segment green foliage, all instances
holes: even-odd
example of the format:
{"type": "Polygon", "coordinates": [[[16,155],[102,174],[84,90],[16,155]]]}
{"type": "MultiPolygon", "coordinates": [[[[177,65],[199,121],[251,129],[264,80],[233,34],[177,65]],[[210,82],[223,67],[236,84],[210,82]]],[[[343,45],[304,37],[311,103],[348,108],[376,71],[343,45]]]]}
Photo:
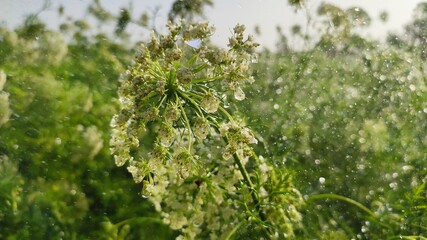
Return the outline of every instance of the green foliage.
{"type": "MultiPolygon", "coordinates": [[[[249,90],[248,98],[251,102],[243,107],[255,121],[254,126],[264,138],[264,143],[270,154],[296,172],[294,181],[303,195],[322,193],[335,193],[361,203],[375,213],[375,219],[334,199],[308,204],[303,212],[305,238],[344,239],[360,236],[370,239],[384,239],[396,236],[426,236],[425,211],[412,215],[408,209],[423,209],[425,204],[418,202],[413,206],[415,196],[422,196],[420,200],[426,202],[426,191],[422,190],[426,180],[426,168],[424,163],[426,159],[426,98],[425,65],[420,51],[413,48],[375,47],[376,43],[364,40],[361,48],[349,38],[332,43],[326,48],[323,36],[320,41],[323,45],[301,52],[276,55],[266,52],[260,56],[255,72],[258,84],[249,90]],[[419,223],[408,226],[409,221],[419,223]]],[[[321,11],[338,11],[338,16],[346,20],[345,14],[332,6],[321,11]]]]}
{"type": "Polygon", "coordinates": [[[170,10],[168,18],[172,21],[180,19],[185,19],[191,22],[193,21],[195,16],[203,16],[203,11],[205,6],[212,6],[213,4],[212,0],[177,0],[173,2],[171,10],[170,10]]]}
{"type": "MultiPolygon", "coordinates": [[[[53,239],[107,238],[110,234],[103,229],[102,221],[118,222],[140,215],[155,216],[150,205],[137,195],[138,189],[129,184],[127,174],[115,168],[108,152],[109,122],[117,105],[114,100],[117,88],[117,79],[124,66],[133,55],[129,49],[105,39],[94,38],[87,41],[81,38],[70,44],[66,43],[60,33],[49,31],[37,22],[37,28],[25,25],[12,32],[4,27],[0,30],[2,38],[1,51],[2,87],[2,113],[12,112],[2,115],[2,120],[10,115],[9,120],[0,127],[0,152],[2,168],[1,183],[1,238],[22,239],[53,239]],[[135,194],[124,194],[128,189],[135,194]],[[3,103],[4,98],[8,103],[3,103]]],[[[144,231],[133,229],[126,236],[141,237],[147,236],[144,231]]],[[[135,224],[143,229],[152,226],[148,224],[135,224]]],[[[164,230],[164,237],[174,234],[170,231],[164,230]]]]}

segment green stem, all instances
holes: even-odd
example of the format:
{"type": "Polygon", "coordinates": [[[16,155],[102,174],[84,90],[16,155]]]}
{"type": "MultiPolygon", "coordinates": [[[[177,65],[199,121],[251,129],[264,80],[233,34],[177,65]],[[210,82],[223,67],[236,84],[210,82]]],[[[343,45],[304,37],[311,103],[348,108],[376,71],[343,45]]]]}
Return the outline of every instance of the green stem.
{"type": "MultiPolygon", "coordinates": [[[[179,107],[181,111],[181,113],[184,119],[186,126],[188,129],[188,138],[189,136],[188,143],[188,151],[191,152],[191,148],[192,144],[191,134],[192,130],[188,119],[184,109],[182,106],[182,105],[179,100],[178,100],[177,100],[179,107]]],[[[175,95],[177,99],[178,99],[178,94],[179,93],[175,92],[175,95]]]]}
{"type": "Polygon", "coordinates": [[[164,95],[161,99],[157,107],[159,110],[161,106],[167,97],[167,95],[164,95]]]}
{"type": "Polygon", "coordinates": [[[187,102],[193,106],[201,115],[202,116],[204,116],[203,112],[200,108],[198,104],[199,103],[197,103],[192,99],[187,96],[187,94],[177,89],[176,94],[177,92],[177,96],[179,96],[185,100],[187,102]]]}
{"type": "Polygon", "coordinates": [[[113,225],[116,227],[120,227],[131,222],[151,222],[161,224],[166,226],[164,222],[161,220],[157,218],[151,217],[134,217],[122,221],[113,225]]]}
{"type": "Polygon", "coordinates": [[[148,64],[151,66],[154,66],[154,70],[153,68],[148,68],[148,72],[153,76],[156,78],[161,78],[166,79],[167,77],[161,68],[161,67],[158,62],[150,60],[148,64]]]}
{"type": "Polygon", "coordinates": [[[212,82],[218,80],[220,80],[224,78],[223,76],[216,76],[218,77],[209,78],[205,78],[197,79],[192,81],[192,84],[205,83],[212,82]]]}
{"type": "Polygon", "coordinates": [[[258,165],[262,164],[261,163],[261,161],[258,156],[255,152],[255,151],[252,150],[254,149],[251,150],[252,154],[251,153],[252,156],[255,160],[258,165]]]}
{"type": "MultiPolygon", "coordinates": [[[[240,158],[235,152],[233,156],[234,161],[237,165],[244,179],[244,181],[251,192],[251,196],[253,201],[262,220],[265,221],[266,219],[265,215],[261,212],[259,202],[258,196],[256,195],[254,186],[247,171],[240,158]]],[[[218,123],[215,119],[211,118],[208,118],[215,124],[211,124],[217,129],[218,132],[220,127],[218,123]]],[[[226,144],[230,144],[227,137],[223,137],[224,140],[226,144]]],[[[231,117],[228,113],[228,112],[224,111],[228,114],[227,115],[231,117]]]]}
{"type": "Polygon", "coordinates": [[[420,236],[415,235],[411,236],[406,236],[398,235],[400,236],[395,236],[387,239],[390,239],[388,240],[397,239],[412,240],[427,240],[427,238],[419,235],[420,236]]]}
{"type": "Polygon", "coordinates": [[[160,64],[156,61],[152,62],[157,71],[161,74],[164,79],[167,79],[167,76],[163,70],[160,64]]]}
{"type": "Polygon", "coordinates": [[[194,92],[187,92],[185,93],[192,97],[194,97],[198,99],[202,99],[202,96],[194,92]]]}
{"type": "Polygon", "coordinates": [[[229,114],[227,110],[226,110],[221,106],[219,106],[218,109],[225,114],[230,121],[234,121],[233,117],[229,114]]]}
{"type": "Polygon", "coordinates": [[[230,240],[232,236],[236,233],[239,228],[243,225],[244,221],[242,221],[234,227],[227,235],[224,240],[230,240]]]}
{"type": "MultiPolygon", "coordinates": [[[[245,182],[251,193],[251,195],[252,199],[262,221],[266,221],[266,217],[262,212],[260,208],[260,203],[253,184],[247,171],[244,165],[243,164],[241,159],[237,153],[234,153],[233,156],[234,161],[237,165],[242,175],[245,182]]],[[[225,138],[225,139],[228,145],[228,139],[225,138]]]]}
{"type": "MultiPolygon", "coordinates": [[[[267,218],[266,217],[264,213],[262,213],[260,206],[260,202],[255,190],[254,186],[246,169],[242,161],[239,156],[235,153],[234,152],[233,157],[234,161],[237,165],[243,177],[244,181],[246,185],[249,189],[251,193],[251,197],[260,218],[262,222],[265,222],[267,218]]],[[[214,118],[210,117],[209,118],[213,124],[212,124],[216,129],[218,132],[220,127],[218,122],[214,119],[214,118]]],[[[229,121],[234,121],[232,117],[225,109],[220,106],[221,111],[231,120],[229,121]]],[[[227,137],[223,137],[224,140],[226,144],[230,144],[227,137]]],[[[269,234],[268,230],[264,229],[267,233],[268,234],[269,234]]],[[[230,233],[233,234],[235,233],[230,233]]]]}
{"type": "Polygon", "coordinates": [[[362,210],[369,215],[375,218],[376,218],[376,215],[370,210],[360,203],[354,200],[340,195],[334,194],[317,194],[309,197],[309,199],[307,199],[307,202],[313,201],[321,199],[334,199],[346,202],[355,206],[362,210]]]}
{"type": "MultiPolygon", "coordinates": [[[[140,100],[140,102],[144,102],[149,100],[149,99],[157,96],[157,93],[153,91],[150,92],[140,100]]],[[[142,104],[138,106],[138,110],[139,110],[144,106],[146,105],[142,104]]]]}
{"type": "MultiPolygon", "coordinates": [[[[257,211],[262,221],[266,221],[266,217],[262,212],[260,208],[260,203],[253,184],[247,171],[242,161],[237,153],[234,153],[233,156],[234,161],[237,165],[243,177],[244,181],[246,185],[249,189],[251,193],[251,197],[253,201],[257,211]]],[[[210,119],[215,122],[213,124],[217,129],[219,132],[219,125],[214,119],[210,119]]],[[[223,137],[224,140],[227,145],[229,142],[227,137],[223,137]]]]}
{"type": "Polygon", "coordinates": [[[363,211],[371,217],[379,224],[384,227],[389,228],[391,228],[389,226],[381,222],[377,217],[374,212],[373,212],[369,209],[360,203],[354,200],[340,195],[334,194],[317,194],[309,197],[306,201],[307,203],[310,202],[323,199],[333,199],[342,201],[350,204],[355,206],[363,211]]]}
{"type": "Polygon", "coordinates": [[[205,63],[203,63],[196,66],[196,67],[192,69],[193,74],[194,73],[196,73],[200,72],[209,67],[209,65],[205,63]]]}

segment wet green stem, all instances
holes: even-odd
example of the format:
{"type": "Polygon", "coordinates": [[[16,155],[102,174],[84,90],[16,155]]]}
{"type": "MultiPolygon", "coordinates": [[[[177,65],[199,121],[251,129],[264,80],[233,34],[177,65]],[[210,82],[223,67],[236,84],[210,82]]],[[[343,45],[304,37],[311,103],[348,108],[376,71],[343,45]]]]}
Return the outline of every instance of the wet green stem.
{"type": "MultiPolygon", "coordinates": [[[[262,213],[260,206],[260,203],[253,184],[247,171],[240,157],[237,153],[234,153],[233,156],[234,161],[237,165],[242,175],[245,182],[251,193],[251,196],[257,211],[259,214],[261,220],[264,221],[266,220],[266,216],[262,213]]],[[[227,144],[228,144],[228,139],[224,138],[227,144]]]]}
{"type": "Polygon", "coordinates": [[[164,222],[163,221],[158,219],[159,218],[149,217],[134,217],[122,221],[115,224],[113,225],[117,228],[127,224],[130,224],[132,222],[148,222],[160,224],[166,226],[164,222]]]}
{"type": "MultiPolygon", "coordinates": [[[[188,130],[188,138],[189,136],[188,143],[188,151],[191,152],[192,141],[191,137],[192,137],[191,131],[192,131],[190,124],[184,109],[179,101],[177,101],[178,103],[178,105],[181,111],[181,113],[184,119],[186,126],[188,130]]],[[[178,98],[178,93],[176,92],[175,92],[177,100],[178,98]]]]}
{"type": "MultiPolygon", "coordinates": [[[[249,189],[251,193],[251,197],[254,204],[259,215],[261,220],[264,221],[266,220],[266,216],[262,212],[260,206],[260,202],[255,190],[254,185],[251,180],[249,174],[246,169],[240,157],[237,153],[234,153],[233,156],[234,161],[242,175],[245,183],[246,185],[249,189]]],[[[215,124],[213,124],[219,132],[219,125],[214,118],[208,118],[215,124]]],[[[231,118],[231,116],[226,110],[221,107],[222,111],[230,118],[231,118]]],[[[224,140],[226,144],[229,144],[229,141],[227,137],[223,137],[223,141],[224,140]]]]}
{"type": "Polygon", "coordinates": [[[348,198],[347,197],[335,194],[317,194],[309,197],[306,201],[307,202],[312,202],[323,199],[332,199],[342,201],[350,204],[357,207],[358,208],[367,214],[376,222],[380,225],[387,228],[391,227],[381,222],[375,214],[375,213],[360,203],[352,199],[348,198]]]}

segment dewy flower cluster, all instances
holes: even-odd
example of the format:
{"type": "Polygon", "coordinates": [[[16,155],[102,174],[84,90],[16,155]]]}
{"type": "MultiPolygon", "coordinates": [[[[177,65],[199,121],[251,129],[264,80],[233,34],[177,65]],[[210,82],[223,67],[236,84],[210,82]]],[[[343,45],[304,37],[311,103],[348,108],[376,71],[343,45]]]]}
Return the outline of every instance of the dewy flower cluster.
{"type": "Polygon", "coordinates": [[[127,168],[136,182],[143,184],[143,194],[152,201],[157,211],[161,212],[164,222],[181,232],[179,239],[209,238],[216,239],[232,235],[239,228],[244,229],[253,224],[263,236],[278,237],[291,236],[294,225],[300,221],[299,213],[294,208],[302,202],[299,193],[293,188],[287,175],[274,170],[267,162],[254,154],[251,145],[256,144],[257,140],[251,130],[244,126],[242,122],[234,118],[226,107],[231,96],[238,100],[246,98],[241,86],[245,83],[253,81],[247,72],[254,56],[254,50],[258,44],[254,43],[252,37],[244,37],[245,26],[237,25],[229,42],[229,50],[208,46],[208,38],[213,34],[214,28],[207,23],[202,23],[186,26],[181,23],[176,24],[168,23],[169,34],[158,36],[153,35],[150,42],[142,46],[133,64],[122,77],[119,92],[121,111],[112,118],[111,125],[113,130],[110,145],[117,167],[128,163],[127,168]],[[247,166],[252,159],[249,172],[247,166]]]}

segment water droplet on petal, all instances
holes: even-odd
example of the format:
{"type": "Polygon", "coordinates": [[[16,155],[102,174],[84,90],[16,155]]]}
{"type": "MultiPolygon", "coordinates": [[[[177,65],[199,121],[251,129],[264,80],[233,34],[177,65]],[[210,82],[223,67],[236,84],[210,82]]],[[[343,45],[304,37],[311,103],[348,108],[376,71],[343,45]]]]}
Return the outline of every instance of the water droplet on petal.
{"type": "Polygon", "coordinates": [[[258,63],[258,56],[254,54],[254,55],[251,56],[251,62],[254,63],[258,63]]]}
{"type": "Polygon", "coordinates": [[[368,227],[366,226],[362,226],[361,231],[364,233],[368,232],[368,227]]]}
{"type": "Polygon", "coordinates": [[[234,93],[234,96],[236,100],[241,101],[245,99],[245,94],[241,88],[239,87],[237,87],[234,93]]]}

